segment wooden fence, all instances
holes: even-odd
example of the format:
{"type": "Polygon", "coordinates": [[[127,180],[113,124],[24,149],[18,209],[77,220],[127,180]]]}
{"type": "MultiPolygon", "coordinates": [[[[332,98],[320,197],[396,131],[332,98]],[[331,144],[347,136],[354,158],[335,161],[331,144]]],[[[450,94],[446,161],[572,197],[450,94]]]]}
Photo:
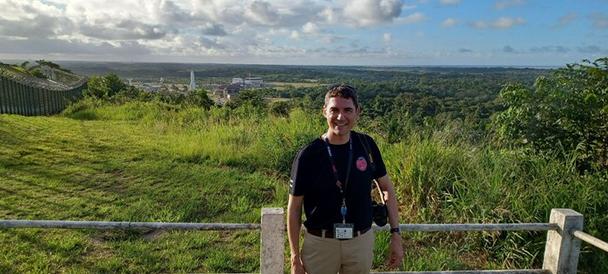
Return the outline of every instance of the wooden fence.
{"type": "MultiPolygon", "coordinates": [[[[583,227],[583,215],[571,209],[552,209],[549,223],[521,223],[499,224],[399,224],[403,232],[414,231],[432,232],[439,231],[547,231],[547,236],[542,269],[496,270],[437,271],[407,272],[376,272],[376,274],[387,273],[430,274],[470,274],[474,273],[489,274],[576,274],[581,240],[608,252],[608,244],[582,231],[583,227]]],[[[260,273],[270,273],[275,274],[284,273],[285,235],[285,216],[283,208],[263,208],[261,212],[261,224],[192,223],[129,222],[66,221],[26,220],[0,220],[0,229],[7,228],[32,228],[95,229],[169,229],[192,230],[261,230],[260,273]]],[[[383,231],[388,230],[388,226],[382,227],[373,226],[374,231],[383,231]]]]}
{"type": "Polygon", "coordinates": [[[11,114],[17,114],[29,116],[38,115],[49,115],[58,113],[65,109],[69,102],[81,97],[83,89],[86,87],[86,80],[80,81],[71,87],[59,88],[48,88],[39,85],[31,84],[7,77],[0,74],[0,114],[4,113],[11,114]]]}

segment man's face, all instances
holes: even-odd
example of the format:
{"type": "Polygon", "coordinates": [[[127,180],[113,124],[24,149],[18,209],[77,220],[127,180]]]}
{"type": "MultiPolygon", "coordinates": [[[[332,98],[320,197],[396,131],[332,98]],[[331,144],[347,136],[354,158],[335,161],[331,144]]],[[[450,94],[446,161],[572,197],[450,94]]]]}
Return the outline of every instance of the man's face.
{"type": "Polygon", "coordinates": [[[323,114],[327,121],[329,129],[329,133],[340,136],[348,135],[357,122],[359,116],[360,110],[356,108],[351,98],[331,97],[323,108],[323,114]]]}

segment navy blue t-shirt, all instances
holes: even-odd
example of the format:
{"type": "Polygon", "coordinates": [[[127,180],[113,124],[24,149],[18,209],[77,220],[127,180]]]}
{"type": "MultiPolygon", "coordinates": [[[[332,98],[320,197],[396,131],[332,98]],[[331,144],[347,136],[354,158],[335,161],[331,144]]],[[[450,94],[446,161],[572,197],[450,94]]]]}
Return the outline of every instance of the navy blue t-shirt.
{"type": "MultiPolygon", "coordinates": [[[[342,197],[337,187],[325,141],[320,138],[317,138],[301,150],[294,160],[291,171],[290,194],[297,196],[303,196],[304,210],[306,217],[304,225],[307,229],[333,229],[333,224],[342,222],[340,211],[342,197]]],[[[372,180],[385,176],[387,172],[378,148],[376,144],[370,136],[361,133],[351,132],[351,139],[353,143],[353,154],[350,172],[349,181],[345,183],[349,150],[349,143],[341,145],[330,145],[340,180],[343,184],[348,212],[346,218],[347,223],[354,223],[356,231],[370,228],[372,223],[371,194],[372,180]],[[372,154],[373,166],[363,145],[366,139],[370,152],[372,154]]]]}

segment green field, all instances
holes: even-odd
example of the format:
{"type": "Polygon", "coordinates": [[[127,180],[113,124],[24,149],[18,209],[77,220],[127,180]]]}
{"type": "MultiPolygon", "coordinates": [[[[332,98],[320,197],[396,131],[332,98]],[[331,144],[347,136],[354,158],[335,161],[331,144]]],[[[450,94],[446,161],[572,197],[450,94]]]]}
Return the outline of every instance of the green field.
{"type": "MultiPolygon", "coordinates": [[[[258,223],[261,207],[286,207],[288,178],[291,161],[299,148],[323,131],[323,122],[317,112],[308,114],[298,109],[291,111],[289,118],[274,117],[261,110],[246,105],[235,109],[215,108],[208,110],[150,102],[105,103],[100,101],[86,100],[68,109],[64,115],[49,117],[0,116],[0,219],[17,219],[258,223]]],[[[608,238],[606,230],[608,203],[605,198],[608,188],[607,174],[579,175],[572,163],[520,150],[492,148],[488,145],[470,144],[457,138],[457,129],[446,127],[427,136],[412,134],[400,142],[390,144],[375,134],[398,192],[402,223],[547,222],[550,208],[567,207],[583,213],[586,218],[586,231],[603,239],[608,238]]],[[[0,272],[10,273],[33,272],[259,272],[259,232],[183,232],[10,229],[0,231],[0,272]]],[[[403,270],[414,270],[533,268],[541,267],[545,233],[488,232],[484,233],[404,233],[405,260],[403,270]]],[[[608,271],[607,256],[584,245],[579,265],[582,273],[600,273],[608,271]]],[[[388,242],[385,234],[378,234],[374,269],[383,270],[383,260],[388,242]]]]}

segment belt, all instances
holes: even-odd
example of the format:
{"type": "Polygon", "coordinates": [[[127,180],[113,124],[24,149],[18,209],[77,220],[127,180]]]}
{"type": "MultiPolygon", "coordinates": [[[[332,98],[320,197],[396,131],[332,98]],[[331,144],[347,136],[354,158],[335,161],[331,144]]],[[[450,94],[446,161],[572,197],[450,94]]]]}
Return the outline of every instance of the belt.
{"type": "MultiPolygon", "coordinates": [[[[320,229],[306,229],[307,232],[315,236],[321,237],[324,238],[334,238],[334,230],[320,229]]],[[[353,232],[353,238],[362,235],[367,232],[372,228],[370,227],[369,227],[362,230],[358,230],[353,232]]]]}

